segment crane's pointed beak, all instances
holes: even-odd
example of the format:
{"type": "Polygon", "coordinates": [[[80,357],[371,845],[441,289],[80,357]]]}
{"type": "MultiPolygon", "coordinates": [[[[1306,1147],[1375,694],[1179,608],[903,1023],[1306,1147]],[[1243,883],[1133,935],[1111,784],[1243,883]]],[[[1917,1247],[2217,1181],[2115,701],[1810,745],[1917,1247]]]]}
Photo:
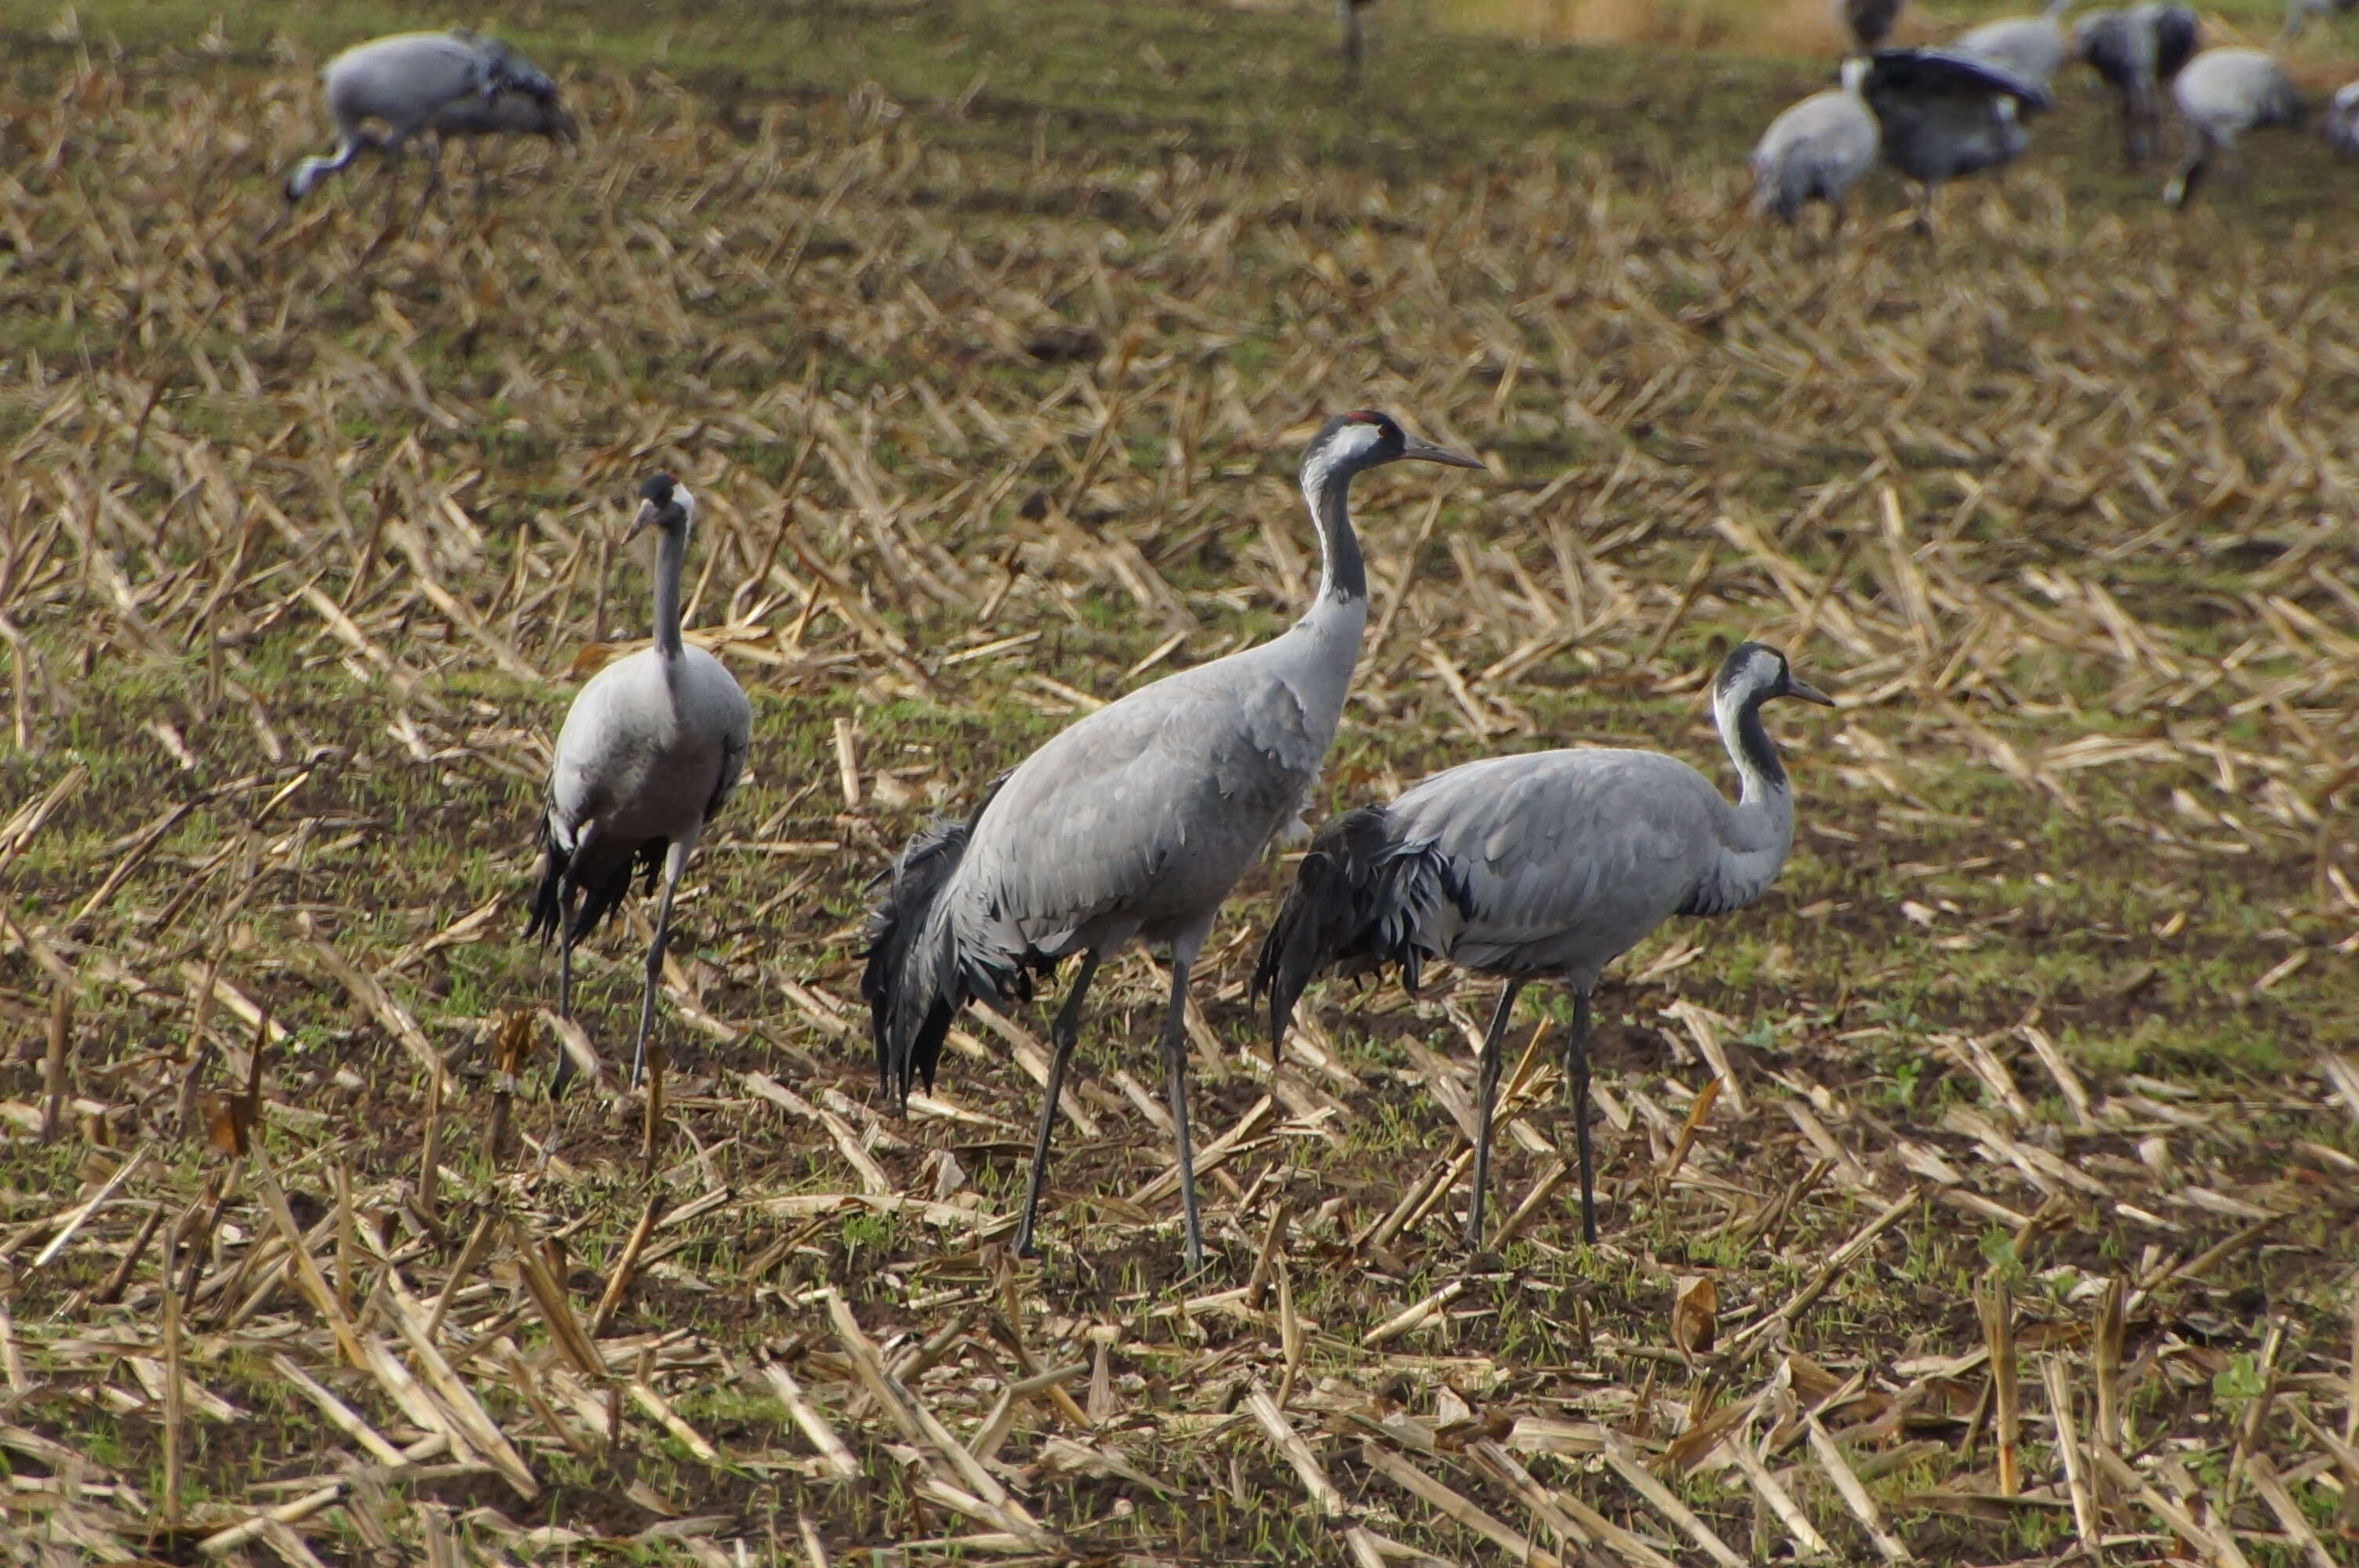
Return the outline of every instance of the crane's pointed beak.
{"type": "Polygon", "coordinates": [[[643,500],[627,532],[624,537],[623,543],[627,546],[656,520],[656,509],[652,503],[643,500]]]}
{"type": "Polygon", "coordinates": [[[1419,460],[1474,470],[1484,470],[1486,466],[1478,459],[1458,453],[1439,446],[1412,438],[1405,438],[1401,459],[1405,460],[1419,460]]]}
{"type": "Polygon", "coordinates": [[[1786,695],[1821,706],[1832,707],[1836,706],[1834,698],[1817,688],[1789,676],[1786,695]]]}

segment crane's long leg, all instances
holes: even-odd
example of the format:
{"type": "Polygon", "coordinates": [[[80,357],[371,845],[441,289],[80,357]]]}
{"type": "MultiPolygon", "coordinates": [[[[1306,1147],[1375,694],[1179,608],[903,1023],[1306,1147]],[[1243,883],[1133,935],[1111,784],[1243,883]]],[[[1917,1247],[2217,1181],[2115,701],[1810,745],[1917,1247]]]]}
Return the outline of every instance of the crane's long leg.
{"type": "Polygon", "coordinates": [[[1084,952],[1075,979],[1051,1028],[1051,1058],[1016,1247],[1019,1258],[1036,1255],[1035,1234],[1038,1205],[1045,1179],[1048,1157],[1068,1060],[1077,1041],[1082,1003],[1100,960],[1094,949],[1084,952]]]}
{"type": "MultiPolygon", "coordinates": [[[[560,909],[560,1017],[570,1022],[572,1017],[571,1004],[573,937],[571,930],[570,911],[560,909]]],[[[560,1098],[569,1085],[573,1069],[573,1061],[570,1052],[560,1041],[557,1065],[550,1082],[549,1095],[552,1100],[560,1098]]]]}
{"type": "Polygon", "coordinates": [[[1526,982],[1511,978],[1502,991],[1482,1044],[1478,1065],[1477,1135],[1473,1173],[1473,1188],[1465,1242],[1470,1251],[1480,1250],[1483,1242],[1485,1198],[1492,1139],[1492,1124],[1502,1066],[1502,1045],[1516,1000],[1526,982]]]}
{"type": "Polygon", "coordinates": [[[657,919],[647,957],[645,989],[631,1067],[630,1084],[635,1089],[641,1081],[647,1045],[649,1039],[667,944],[676,887],[693,845],[688,842],[675,842],[668,847],[657,919]]]}
{"type": "Polygon", "coordinates": [[[1597,1238],[1595,1214],[1590,1109],[1590,1067],[1588,1040],[1591,1025],[1590,992],[1585,987],[1575,989],[1573,1022],[1565,1053],[1565,1069],[1576,1119],[1576,1132],[1584,1240],[1593,1244],[1597,1238]]]}
{"type": "Polygon", "coordinates": [[[1162,1033],[1162,1048],[1167,1071],[1169,1108],[1174,1123],[1175,1143],[1185,1225],[1187,1268],[1191,1274],[1203,1269],[1203,1251],[1193,1173],[1192,1146],[1186,1093],[1187,1050],[1185,1014],[1188,982],[1196,949],[1196,942],[1175,942],[1173,950],[1170,996],[1162,1033]]]}

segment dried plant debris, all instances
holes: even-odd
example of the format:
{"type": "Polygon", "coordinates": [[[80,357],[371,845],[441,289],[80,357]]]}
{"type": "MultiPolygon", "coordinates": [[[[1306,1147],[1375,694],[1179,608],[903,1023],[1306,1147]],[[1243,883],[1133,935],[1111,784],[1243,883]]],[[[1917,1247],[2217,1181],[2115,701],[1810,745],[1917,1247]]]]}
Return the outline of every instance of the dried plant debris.
{"type": "Polygon", "coordinates": [[[1433,1562],[2351,1562],[2359,1551],[2359,568],[2347,225],[2288,242],[2075,211],[2038,167],[1955,197],[1936,254],[1869,232],[1826,251],[1732,227],[1726,171],[1499,153],[1410,179],[1258,156],[1207,162],[1145,134],[995,139],[1000,84],[938,103],[707,96],[658,72],[574,71],[581,147],[494,150],[505,200],[478,211],[463,183],[386,222],[363,172],[287,214],[273,177],[320,137],[299,71],[240,53],[119,57],[67,43],[11,62],[1,433],[1,1010],[16,1043],[0,1079],[0,1555],[62,1563],[1433,1562]],[[1245,989],[1285,863],[1249,878],[1201,957],[1190,1025],[1210,1268],[1185,1278],[1151,1030],[1166,981],[1146,955],[1111,962],[1067,1095],[1041,1262],[1008,1251],[1047,1059],[1045,1013],[962,1017],[944,1080],[896,1117],[877,1093],[855,975],[869,878],[1072,714],[1282,627],[1316,573],[1291,457],[1323,413],[1374,403],[1491,461],[1491,478],[1439,492],[1375,476],[1358,499],[1373,587],[1366,654],[1314,816],[1483,752],[1573,742],[1667,749],[1719,774],[1703,681],[1727,645],[1760,636],[1841,697],[1783,730],[1802,825],[1778,888],[1738,916],[1673,923],[1615,968],[1597,999],[1600,1245],[1579,1245],[1555,999],[1527,990],[1499,1108],[1492,1251],[1461,1250],[1484,985],[1313,986],[1276,1067],[1245,989]],[[685,620],[754,697],[750,776],[684,884],[662,980],[660,1094],[621,1084],[648,911],[580,952],[578,1020],[553,1018],[554,959],[519,935],[549,736],[577,683],[646,636],[641,568],[617,547],[633,481],[666,464],[702,500],[685,620]]]}

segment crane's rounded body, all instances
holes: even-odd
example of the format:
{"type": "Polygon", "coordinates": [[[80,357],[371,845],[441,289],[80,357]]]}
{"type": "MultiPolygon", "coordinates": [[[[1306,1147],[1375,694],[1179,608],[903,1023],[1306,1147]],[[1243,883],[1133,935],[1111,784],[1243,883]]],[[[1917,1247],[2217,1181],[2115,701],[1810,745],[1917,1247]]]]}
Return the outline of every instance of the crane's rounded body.
{"type": "Polygon", "coordinates": [[[1972,27],[1948,46],[1954,52],[1985,59],[2041,88],[2048,88],[2071,57],[2071,46],[2061,21],[2072,0],[2053,0],[2039,16],[1999,19],[1972,27]]]}
{"type": "Polygon", "coordinates": [[[2180,208],[2213,162],[2234,153],[2242,136],[2260,128],[2298,125],[2304,111],[2300,95],[2277,56],[2264,49],[2223,46],[2201,51],[2188,63],[2172,83],[2173,99],[2189,135],[2189,151],[2163,193],[2166,204],[2180,208]]]}
{"type": "Polygon", "coordinates": [[[1782,112],[1767,128],[1749,158],[1755,180],[1753,205],[1756,215],[1790,222],[1808,201],[1825,201],[1840,214],[1848,191],[1874,168],[1880,148],[1881,128],[1860,92],[1870,64],[1856,56],[1843,63],[1842,86],[1803,100],[1782,112]]]}
{"type": "Polygon", "coordinates": [[[700,836],[723,773],[732,775],[748,743],[751,712],[745,694],[718,659],[701,648],[684,646],[674,660],[650,646],[608,665],[585,684],[569,710],[556,742],[549,790],[551,827],[578,858],[581,881],[592,881],[647,839],[693,843],[700,836]]]}

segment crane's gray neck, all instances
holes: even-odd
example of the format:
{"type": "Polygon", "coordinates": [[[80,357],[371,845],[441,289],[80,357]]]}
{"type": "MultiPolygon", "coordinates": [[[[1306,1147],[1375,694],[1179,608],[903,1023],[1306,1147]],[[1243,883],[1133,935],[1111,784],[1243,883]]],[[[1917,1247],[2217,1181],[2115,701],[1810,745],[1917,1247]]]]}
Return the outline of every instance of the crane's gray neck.
{"type": "Polygon", "coordinates": [[[684,651],[680,627],[680,589],[687,545],[686,529],[667,527],[659,529],[655,588],[654,647],[667,662],[679,659],[684,651]]]}
{"type": "Polygon", "coordinates": [[[1314,607],[1337,600],[1365,604],[1367,588],[1364,559],[1348,508],[1349,485],[1359,467],[1332,454],[1306,463],[1302,480],[1303,491],[1318,528],[1321,553],[1321,573],[1314,607]]]}

